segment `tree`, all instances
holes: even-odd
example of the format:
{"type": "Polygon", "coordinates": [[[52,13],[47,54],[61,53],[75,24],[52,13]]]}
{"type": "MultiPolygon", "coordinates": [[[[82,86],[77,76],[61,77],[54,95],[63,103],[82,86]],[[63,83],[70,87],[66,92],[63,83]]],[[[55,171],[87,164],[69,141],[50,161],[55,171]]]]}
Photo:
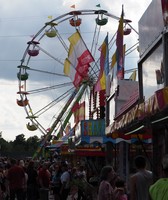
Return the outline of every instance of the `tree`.
{"type": "Polygon", "coordinates": [[[19,145],[25,145],[26,143],[25,137],[24,134],[19,134],[21,135],[17,135],[13,143],[14,146],[19,145]]]}

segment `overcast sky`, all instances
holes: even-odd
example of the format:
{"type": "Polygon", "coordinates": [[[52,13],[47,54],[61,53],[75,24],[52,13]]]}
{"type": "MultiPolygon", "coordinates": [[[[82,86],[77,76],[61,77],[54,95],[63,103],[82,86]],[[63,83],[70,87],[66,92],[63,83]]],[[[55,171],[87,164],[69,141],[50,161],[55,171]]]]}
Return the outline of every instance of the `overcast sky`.
{"type": "MultiPolygon", "coordinates": [[[[122,3],[124,7],[125,18],[132,20],[132,25],[138,32],[138,21],[148,6],[151,2],[151,0],[142,0],[140,1],[126,0],[87,0],[18,0],[10,1],[12,0],[0,0],[0,72],[0,92],[1,96],[0,101],[0,111],[1,115],[0,120],[0,131],[2,131],[2,137],[7,140],[14,140],[16,136],[23,133],[26,138],[36,135],[40,137],[41,133],[40,131],[32,132],[28,131],[26,127],[27,121],[24,109],[20,107],[16,104],[16,99],[19,98],[17,94],[18,86],[17,74],[18,70],[17,66],[20,65],[20,61],[22,58],[25,50],[27,46],[27,42],[31,40],[31,36],[37,33],[44,25],[47,20],[48,22],[48,16],[52,16],[54,18],[74,10],[70,7],[75,4],[77,10],[94,10],[99,9],[95,6],[98,4],[102,5],[100,9],[107,10],[111,14],[120,17],[122,3]]],[[[128,56],[126,63],[135,63],[138,59],[138,53],[128,56]]],[[[60,31],[63,37],[66,38],[66,33],[70,29],[66,26],[60,24],[60,31]]],[[[93,25],[88,15],[88,25],[83,25],[82,30],[89,32],[89,28],[93,25]]],[[[43,84],[42,78],[39,76],[34,84],[43,84]]],[[[34,102],[39,102],[39,97],[38,94],[34,98],[34,102]]],[[[42,96],[44,103],[48,101],[47,96],[42,96]]],[[[134,32],[133,36],[135,43],[138,37],[134,32]]],[[[112,30],[108,26],[108,31],[113,34],[112,30]]],[[[48,115],[55,115],[54,111],[48,115]]],[[[128,66],[133,68],[138,66],[128,66]]],[[[58,54],[57,50],[54,54],[58,54]]],[[[56,55],[54,56],[59,57],[60,55],[56,55]]],[[[45,48],[45,41],[44,46],[45,48]]]]}

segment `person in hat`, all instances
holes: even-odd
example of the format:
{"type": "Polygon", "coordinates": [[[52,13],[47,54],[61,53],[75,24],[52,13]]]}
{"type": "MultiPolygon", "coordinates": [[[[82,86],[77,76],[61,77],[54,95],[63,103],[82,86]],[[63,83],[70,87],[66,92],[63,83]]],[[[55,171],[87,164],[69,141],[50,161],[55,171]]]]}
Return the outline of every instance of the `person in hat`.
{"type": "Polygon", "coordinates": [[[162,161],[163,177],[158,180],[152,185],[150,186],[149,191],[149,195],[150,193],[151,200],[164,200],[168,199],[168,154],[164,156],[162,161]]]}

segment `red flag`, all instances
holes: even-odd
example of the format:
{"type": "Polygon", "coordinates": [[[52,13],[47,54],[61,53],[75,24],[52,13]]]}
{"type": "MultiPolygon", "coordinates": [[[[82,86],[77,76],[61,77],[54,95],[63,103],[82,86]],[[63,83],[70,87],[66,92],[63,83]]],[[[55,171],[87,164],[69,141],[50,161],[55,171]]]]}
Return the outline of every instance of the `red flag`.
{"type": "Polygon", "coordinates": [[[167,24],[168,26],[168,0],[161,0],[162,8],[162,13],[165,27],[167,24]]]}
{"type": "Polygon", "coordinates": [[[79,109],[79,103],[77,101],[76,103],[72,108],[71,110],[73,113],[76,112],[77,109],[79,109]]]}
{"type": "Polygon", "coordinates": [[[80,121],[85,119],[85,101],[80,104],[79,103],[75,104],[73,108],[72,107],[72,111],[74,114],[74,122],[77,123],[80,121]]]}
{"type": "Polygon", "coordinates": [[[85,100],[84,102],[80,104],[79,109],[79,121],[84,120],[85,120],[85,100]]]}
{"type": "Polygon", "coordinates": [[[74,67],[68,59],[65,59],[64,66],[64,74],[68,76],[69,76],[73,83],[75,87],[79,87],[79,86],[81,83],[83,79],[83,78],[79,73],[74,67]]]}
{"type": "Polygon", "coordinates": [[[68,58],[65,60],[64,67],[64,73],[70,77],[76,87],[78,87],[82,81],[84,79],[87,77],[90,65],[90,63],[94,61],[94,59],[91,54],[83,40],[79,32],[77,31],[68,38],[69,42],[70,40],[70,45],[68,54],[68,58]]]}

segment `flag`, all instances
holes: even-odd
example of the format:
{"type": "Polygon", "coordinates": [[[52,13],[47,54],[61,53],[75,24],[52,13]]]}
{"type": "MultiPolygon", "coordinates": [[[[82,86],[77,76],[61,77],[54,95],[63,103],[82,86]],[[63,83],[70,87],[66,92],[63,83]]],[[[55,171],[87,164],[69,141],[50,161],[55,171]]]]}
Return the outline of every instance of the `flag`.
{"type": "Polygon", "coordinates": [[[113,68],[117,62],[117,51],[115,51],[115,52],[112,56],[111,68],[113,68]]]}
{"type": "Polygon", "coordinates": [[[90,67],[89,63],[87,63],[84,65],[81,64],[77,58],[78,56],[78,54],[75,49],[73,45],[71,43],[70,45],[68,54],[68,58],[71,63],[72,63],[76,70],[83,78],[87,76],[88,75],[89,67],[90,67]]]}
{"type": "Polygon", "coordinates": [[[124,66],[125,51],[126,45],[123,45],[123,57],[121,57],[119,56],[118,47],[116,50],[114,54],[112,55],[111,68],[112,69],[116,68],[117,69],[113,70],[114,74],[113,73],[114,77],[116,75],[118,79],[123,79],[124,75],[124,67],[120,67],[123,66],[124,66]]]}
{"type": "Polygon", "coordinates": [[[95,91],[99,91],[107,89],[106,88],[106,78],[109,73],[109,57],[108,42],[108,33],[102,45],[101,46],[100,64],[100,71],[98,79],[95,85],[95,91]]]}
{"type": "Polygon", "coordinates": [[[136,71],[135,69],[129,78],[130,80],[135,81],[136,81],[136,71]]]}
{"type": "Polygon", "coordinates": [[[80,103],[76,102],[71,109],[71,110],[73,113],[76,112],[77,109],[79,109],[79,104],[80,103]]]}
{"type": "Polygon", "coordinates": [[[100,4],[97,4],[96,7],[101,7],[100,4]]]}
{"type": "Polygon", "coordinates": [[[77,123],[82,120],[85,120],[85,100],[84,102],[80,103],[82,104],[76,103],[72,109],[72,111],[74,114],[74,122],[77,123]]]}
{"type": "Polygon", "coordinates": [[[160,70],[162,79],[163,83],[164,81],[164,71],[163,62],[161,62],[160,70]]]}
{"type": "Polygon", "coordinates": [[[162,75],[160,70],[155,70],[156,76],[157,85],[158,84],[163,84],[163,80],[162,75]]]}
{"type": "Polygon", "coordinates": [[[84,120],[85,120],[85,101],[79,105],[79,121],[84,120]]]}
{"type": "Polygon", "coordinates": [[[75,87],[78,87],[82,81],[83,78],[80,75],[73,66],[70,61],[66,58],[64,64],[64,74],[68,76],[69,76],[73,83],[75,87]]]}
{"type": "Polygon", "coordinates": [[[87,77],[88,71],[89,71],[90,63],[94,60],[90,52],[84,42],[79,32],[77,31],[68,38],[70,45],[68,54],[68,58],[65,60],[64,67],[64,73],[70,77],[76,87],[78,87],[84,78],[87,77]]]}
{"type": "Polygon", "coordinates": [[[76,9],[75,8],[75,4],[69,7],[76,9]]]}
{"type": "Polygon", "coordinates": [[[119,22],[119,24],[117,32],[116,41],[116,45],[120,55],[122,56],[123,52],[123,32],[124,34],[123,27],[123,8],[122,6],[122,11],[121,16],[119,22]]]}
{"type": "Polygon", "coordinates": [[[123,48],[123,53],[122,58],[120,55],[118,51],[118,48],[117,51],[117,55],[116,53],[117,57],[117,78],[119,79],[123,79],[124,77],[124,66],[125,52],[126,45],[124,43],[123,48]]]}
{"type": "Polygon", "coordinates": [[[161,0],[162,10],[162,12],[164,24],[166,27],[168,24],[168,0],[161,0]]]}
{"type": "Polygon", "coordinates": [[[123,79],[124,77],[124,52],[126,51],[123,51],[123,14],[124,14],[123,10],[123,6],[122,5],[122,9],[121,18],[120,16],[119,24],[117,32],[116,40],[117,54],[117,78],[119,79],[123,79]]]}
{"type": "Polygon", "coordinates": [[[71,60],[71,53],[74,60],[74,58],[76,58],[81,66],[87,65],[88,64],[94,61],[94,59],[91,54],[83,40],[79,32],[78,31],[76,32],[69,37],[68,40],[70,41],[71,47],[71,52],[70,50],[68,57],[69,55],[70,62],[71,60]]]}
{"type": "Polygon", "coordinates": [[[19,88],[22,89],[24,88],[24,85],[20,85],[19,88]]]}
{"type": "Polygon", "coordinates": [[[50,16],[48,16],[49,19],[53,19],[52,18],[51,14],[50,16]]]}
{"type": "Polygon", "coordinates": [[[70,123],[66,126],[65,130],[65,134],[68,135],[70,133],[71,127],[70,123]]]}
{"type": "Polygon", "coordinates": [[[89,70],[90,64],[90,63],[94,61],[94,59],[91,54],[89,50],[87,48],[79,32],[77,31],[68,38],[70,45],[68,54],[68,58],[69,60],[73,65],[78,73],[84,78],[87,76],[89,70]]]}

